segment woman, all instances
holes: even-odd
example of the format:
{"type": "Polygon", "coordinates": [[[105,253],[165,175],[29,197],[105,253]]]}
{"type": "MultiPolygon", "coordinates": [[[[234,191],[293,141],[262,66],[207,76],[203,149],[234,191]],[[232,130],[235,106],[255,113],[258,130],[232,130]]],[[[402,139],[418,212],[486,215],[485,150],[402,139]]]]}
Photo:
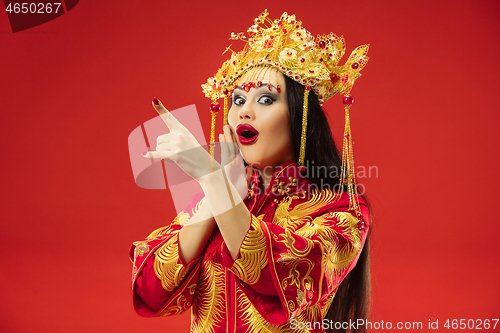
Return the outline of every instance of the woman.
{"type": "MultiPolygon", "coordinates": [[[[203,194],[193,197],[189,206],[179,214],[171,225],[154,231],[146,240],[134,243],[133,293],[136,312],[145,317],[177,314],[192,308],[192,332],[303,332],[347,331],[345,321],[365,318],[368,257],[366,245],[369,228],[369,211],[363,200],[356,192],[348,111],[353,99],[346,95],[346,131],[344,137],[343,160],[339,155],[320,104],[337,92],[348,93],[368,59],[366,55],[367,46],[360,47],[353,52],[344,66],[336,66],[344,52],[343,39],[331,34],[314,40],[295,18],[284,13],[279,20],[271,22],[264,11],[249,30],[251,37],[242,51],[234,54],[203,87],[206,95],[214,100],[211,108],[214,120],[219,107],[215,100],[224,96],[224,134],[219,136],[223,157],[221,166],[199,145],[191,134],[154,98],[153,105],[167,124],[171,132],[158,138],[156,151],[147,153],[146,157],[173,160],[202,186],[203,194]],[[245,170],[239,155],[247,165],[245,170]],[[356,270],[347,275],[358,263],[356,270]]],[[[232,34],[235,39],[246,39],[240,34],[232,34]]]]}

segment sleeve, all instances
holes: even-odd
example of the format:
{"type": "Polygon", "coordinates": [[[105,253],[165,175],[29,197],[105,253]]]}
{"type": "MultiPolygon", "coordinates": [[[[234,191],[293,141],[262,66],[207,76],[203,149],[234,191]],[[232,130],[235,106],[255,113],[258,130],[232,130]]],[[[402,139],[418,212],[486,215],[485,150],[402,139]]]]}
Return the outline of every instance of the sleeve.
{"type": "Polygon", "coordinates": [[[132,287],[134,308],[139,315],[146,317],[150,317],[180,314],[190,308],[201,266],[198,258],[187,264],[182,262],[179,257],[178,234],[182,227],[196,211],[199,207],[199,196],[194,196],[186,209],[178,214],[171,225],[156,230],[143,241],[134,242],[130,249],[130,257],[133,262],[132,279],[132,287]]]}
{"type": "MultiPolygon", "coordinates": [[[[317,304],[324,304],[329,297],[333,296],[341,282],[356,264],[367,234],[368,225],[365,221],[365,228],[358,229],[358,219],[348,212],[330,210],[313,219],[308,216],[297,217],[289,216],[281,223],[265,222],[252,215],[251,226],[243,242],[236,260],[232,259],[226,247],[223,251],[224,265],[241,280],[240,286],[262,316],[272,324],[281,325],[300,314],[304,310],[317,304]]],[[[368,210],[364,209],[363,220],[368,221],[368,210]]]]}

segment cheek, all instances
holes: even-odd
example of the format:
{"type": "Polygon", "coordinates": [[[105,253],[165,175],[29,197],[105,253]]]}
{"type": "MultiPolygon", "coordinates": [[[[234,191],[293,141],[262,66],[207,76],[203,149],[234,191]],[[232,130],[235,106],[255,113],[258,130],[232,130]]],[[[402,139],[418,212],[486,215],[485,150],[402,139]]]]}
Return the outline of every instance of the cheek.
{"type": "Polygon", "coordinates": [[[289,136],[290,127],[289,122],[290,122],[289,117],[288,110],[278,110],[280,112],[270,113],[265,122],[272,131],[276,134],[282,136],[289,136]]]}
{"type": "Polygon", "coordinates": [[[272,145],[280,150],[288,150],[288,148],[291,144],[291,138],[290,131],[289,118],[288,113],[284,113],[276,114],[268,118],[264,121],[265,127],[265,131],[267,134],[266,140],[266,144],[272,145]]]}

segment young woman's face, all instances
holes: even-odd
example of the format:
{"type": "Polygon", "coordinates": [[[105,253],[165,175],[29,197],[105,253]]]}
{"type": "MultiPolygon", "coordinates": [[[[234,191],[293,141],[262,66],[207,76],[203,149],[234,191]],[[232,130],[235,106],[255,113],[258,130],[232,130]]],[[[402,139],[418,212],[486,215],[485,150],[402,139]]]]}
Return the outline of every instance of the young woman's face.
{"type": "Polygon", "coordinates": [[[235,134],[243,157],[246,162],[256,168],[275,167],[293,158],[293,152],[290,129],[290,120],[286,94],[285,79],[281,73],[269,68],[256,67],[248,72],[238,81],[238,87],[233,91],[232,104],[228,114],[228,122],[235,134]],[[245,83],[253,82],[256,86],[245,90],[245,83]],[[276,91],[278,86],[281,92],[276,91]],[[262,83],[259,88],[258,83],[262,83]]]}

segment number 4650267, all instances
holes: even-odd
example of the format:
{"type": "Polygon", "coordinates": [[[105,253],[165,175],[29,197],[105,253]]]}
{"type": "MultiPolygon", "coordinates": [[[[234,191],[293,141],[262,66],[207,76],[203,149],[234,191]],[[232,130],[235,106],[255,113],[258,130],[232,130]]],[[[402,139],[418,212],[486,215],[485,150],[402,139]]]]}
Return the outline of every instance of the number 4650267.
{"type": "Polygon", "coordinates": [[[7,8],[6,6],[6,11],[10,13],[32,13],[43,14],[57,13],[60,8],[61,3],[37,3],[32,2],[28,3],[8,3],[7,8]]]}
{"type": "Polygon", "coordinates": [[[476,319],[477,320],[471,319],[468,320],[464,319],[451,319],[453,320],[448,319],[443,326],[448,329],[467,329],[465,328],[472,329],[495,329],[499,320],[500,319],[484,319],[486,320],[476,319]]]}

